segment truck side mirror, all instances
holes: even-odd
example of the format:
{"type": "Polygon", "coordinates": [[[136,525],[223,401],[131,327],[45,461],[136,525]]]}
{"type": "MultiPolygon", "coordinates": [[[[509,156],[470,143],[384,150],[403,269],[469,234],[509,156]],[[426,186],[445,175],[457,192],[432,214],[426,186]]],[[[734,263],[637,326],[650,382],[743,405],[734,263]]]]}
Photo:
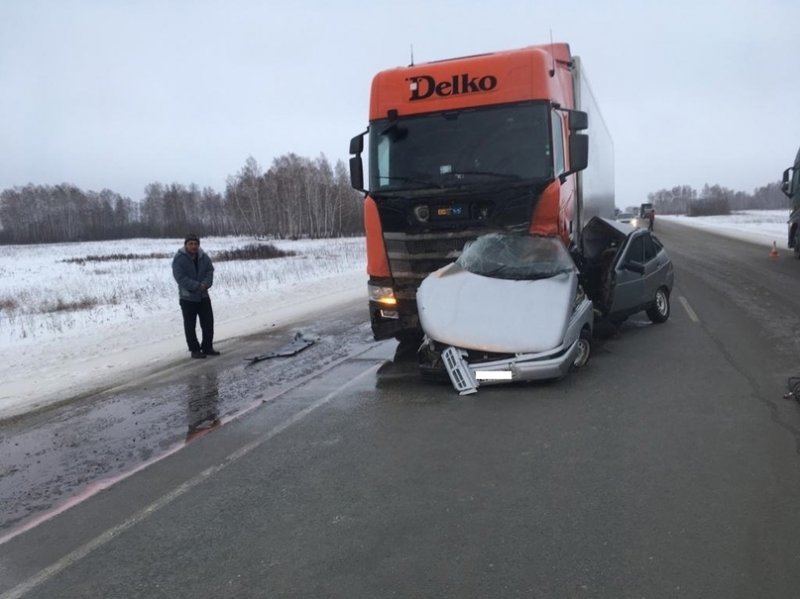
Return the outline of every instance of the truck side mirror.
{"type": "Polygon", "coordinates": [[[362,153],[364,144],[363,139],[364,134],[362,133],[352,138],[350,141],[349,153],[352,155],[356,155],[362,153]]]}
{"type": "Polygon", "coordinates": [[[568,114],[568,119],[569,129],[572,131],[584,130],[588,128],[588,115],[586,112],[575,110],[570,110],[568,114]]]}
{"type": "Polygon", "coordinates": [[[358,191],[365,192],[363,188],[363,167],[360,155],[349,158],[349,162],[351,186],[358,191]]]}
{"type": "Polygon", "coordinates": [[[570,173],[586,169],[588,165],[589,137],[585,134],[572,133],[569,138],[569,159],[570,163],[569,168],[570,173]]]}
{"type": "Polygon", "coordinates": [[[790,182],[794,171],[794,167],[790,167],[783,171],[783,176],[782,180],[781,189],[784,194],[791,197],[792,193],[790,182]]]}
{"type": "Polygon", "coordinates": [[[363,182],[363,166],[361,158],[361,154],[364,146],[364,136],[366,131],[354,137],[350,140],[349,152],[352,156],[349,161],[351,186],[357,190],[366,193],[363,182]]]}

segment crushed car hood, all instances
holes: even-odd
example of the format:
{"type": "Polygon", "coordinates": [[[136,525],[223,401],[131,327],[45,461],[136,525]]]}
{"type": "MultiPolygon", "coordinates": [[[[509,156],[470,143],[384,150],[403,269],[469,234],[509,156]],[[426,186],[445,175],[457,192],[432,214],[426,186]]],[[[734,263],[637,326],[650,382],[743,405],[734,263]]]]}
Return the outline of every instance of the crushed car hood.
{"type": "Polygon", "coordinates": [[[423,330],[433,340],[460,348],[502,353],[533,353],[551,350],[559,346],[563,341],[572,310],[577,287],[577,276],[573,273],[566,273],[539,280],[520,280],[498,279],[474,274],[463,269],[457,264],[450,264],[428,275],[423,281],[417,292],[418,313],[423,330]]]}

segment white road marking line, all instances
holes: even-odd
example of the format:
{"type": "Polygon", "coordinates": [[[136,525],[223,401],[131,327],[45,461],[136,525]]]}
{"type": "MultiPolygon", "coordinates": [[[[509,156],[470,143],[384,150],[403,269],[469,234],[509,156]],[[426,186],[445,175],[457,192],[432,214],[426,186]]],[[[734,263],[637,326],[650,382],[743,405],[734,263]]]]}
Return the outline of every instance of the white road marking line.
{"type": "Polygon", "coordinates": [[[120,524],[109,529],[36,574],[0,596],[0,599],[17,599],[77,562],[116,537],[172,502],[209,478],[247,455],[271,439],[329,402],[347,388],[367,375],[376,371],[382,364],[371,366],[348,381],[343,386],[321,398],[273,428],[259,438],[228,455],[220,464],[208,468],[142,509],[120,524]]]}
{"type": "Polygon", "coordinates": [[[700,319],[689,304],[685,297],[679,295],[679,299],[691,320],[696,323],[700,322],[700,319]]]}

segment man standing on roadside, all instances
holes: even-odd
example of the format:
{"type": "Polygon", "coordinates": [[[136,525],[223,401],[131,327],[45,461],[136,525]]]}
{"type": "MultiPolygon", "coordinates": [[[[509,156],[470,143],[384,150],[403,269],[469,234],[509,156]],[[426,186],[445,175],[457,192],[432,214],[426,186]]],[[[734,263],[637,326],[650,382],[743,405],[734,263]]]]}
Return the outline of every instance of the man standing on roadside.
{"type": "Polygon", "coordinates": [[[179,249],[173,259],[172,266],[173,275],[179,287],[179,301],[182,312],[186,341],[192,358],[203,359],[207,357],[221,355],[213,347],[214,323],[213,312],[208,290],[212,286],[214,269],[211,259],[200,247],[199,237],[195,234],[187,234],[183,248],[179,249]],[[198,316],[202,334],[202,343],[197,342],[196,327],[198,316]]]}

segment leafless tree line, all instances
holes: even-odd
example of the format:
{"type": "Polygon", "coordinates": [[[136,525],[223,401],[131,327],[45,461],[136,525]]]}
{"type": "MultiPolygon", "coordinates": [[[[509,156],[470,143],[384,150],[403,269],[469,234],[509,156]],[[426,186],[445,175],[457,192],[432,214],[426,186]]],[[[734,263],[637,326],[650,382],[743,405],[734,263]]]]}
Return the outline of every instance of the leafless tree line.
{"type": "Polygon", "coordinates": [[[317,238],[359,234],[363,231],[361,212],[363,197],[351,187],[348,169],[339,160],[333,169],[323,155],[314,161],[292,154],[288,154],[275,159],[270,169],[264,174],[256,161],[251,157],[237,174],[228,178],[226,188],[226,199],[230,207],[229,213],[236,233],[257,235],[264,234],[280,238],[293,238],[305,236],[317,238]]]}
{"type": "Polygon", "coordinates": [[[134,236],[141,231],[139,224],[139,206],[128,198],[106,189],[98,193],[91,191],[86,192],[73,185],[67,183],[54,186],[43,186],[29,185],[0,191],[0,243],[46,243],[79,240],[114,239],[134,236]]]}
{"type": "MultiPolygon", "coordinates": [[[[249,157],[239,172],[228,177],[224,195],[211,188],[199,189],[197,185],[151,183],[145,187],[145,197],[138,202],[107,189],[98,192],[82,190],[71,184],[15,187],[0,192],[0,243],[43,243],[148,237],[181,237],[189,231],[202,235],[250,235],[277,238],[321,238],[362,234],[361,194],[351,189],[347,167],[339,160],[333,168],[323,154],[314,160],[289,153],[276,159],[265,173],[254,157],[249,157]]],[[[699,192],[687,184],[647,194],[661,214],[722,214],[741,209],[788,209],[789,203],[776,182],[756,189],[750,194],[716,185],[707,185],[699,192]]]]}
{"type": "Polygon", "coordinates": [[[29,185],[0,191],[0,243],[42,243],[149,237],[181,237],[191,231],[203,236],[243,234],[276,238],[316,238],[358,235],[363,233],[361,210],[363,196],[351,188],[347,169],[340,160],[333,168],[323,154],[314,161],[291,153],[275,159],[266,173],[253,157],[249,157],[240,171],[228,177],[224,195],[208,187],[201,190],[197,185],[151,183],[145,187],[143,200],[136,202],[110,190],[98,192],[84,191],[71,184],[51,186],[29,185]]]}
{"type": "Polygon", "coordinates": [[[706,184],[700,192],[688,185],[675,186],[671,189],[664,189],[648,194],[648,200],[654,204],[657,212],[664,214],[685,214],[691,216],[718,214],[727,214],[734,210],[757,209],[789,209],[789,200],[781,191],[779,182],[774,182],[758,188],[751,194],[734,190],[718,185],[711,185],[706,184]]]}

